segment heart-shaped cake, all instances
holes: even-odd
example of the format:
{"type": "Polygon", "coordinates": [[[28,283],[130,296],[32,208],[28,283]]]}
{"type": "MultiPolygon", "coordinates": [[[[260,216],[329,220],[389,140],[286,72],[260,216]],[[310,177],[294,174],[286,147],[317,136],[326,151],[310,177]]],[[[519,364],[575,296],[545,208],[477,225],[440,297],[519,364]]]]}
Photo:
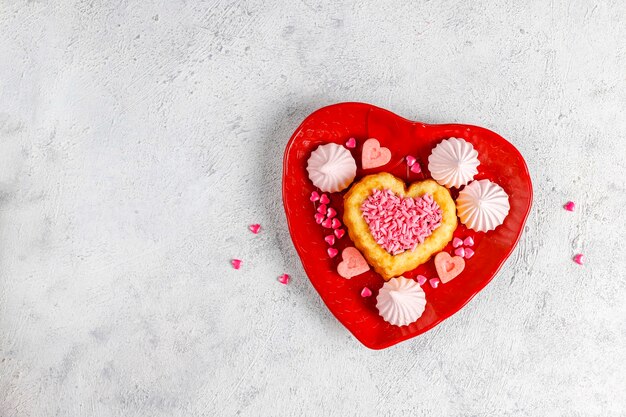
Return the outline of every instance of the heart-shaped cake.
{"type": "Polygon", "coordinates": [[[425,262],[434,254],[442,250],[452,239],[454,231],[457,227],[456,207],[449,191],[432,180],[427,180],[414,183],[407,189],[403,181],[386,172],[365,177],[351,187],[344,197],[344,221],[351,239],[373,268],[386,280],[412,270],[425,262]],[[434,221],[429,223],[429,217],[434,221]]]}
{"type": "Polygon", "coordinates": [[[524,159],[512,145],[496,133],[480,127],[456,124],[430,125],[405,119],[386,110],[364,103],[343,103],[323,108],[310,115],[295,132],[287,145],[284,158],[283,201],[291,236],[308,278],[334,316],[362,343],[373,349],[382,349],[427,331],[458,311],[491,281],[513,250],[520,237],[532,203],[532,185],[524,159]]]}

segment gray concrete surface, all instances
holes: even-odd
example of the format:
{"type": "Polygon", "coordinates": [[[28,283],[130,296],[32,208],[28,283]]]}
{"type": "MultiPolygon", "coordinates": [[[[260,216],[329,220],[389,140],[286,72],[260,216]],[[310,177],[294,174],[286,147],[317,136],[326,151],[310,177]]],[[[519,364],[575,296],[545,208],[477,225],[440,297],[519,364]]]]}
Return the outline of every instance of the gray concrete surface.
{"type": "Polygon", "coordinates": [[[626,264],[624,250],[626,219],[626,4],[621,1],[346,1],[82,1],[0,1],[0,416],[94,416],[622,416],[626,414],[626,264]],[[281,153],[290,134],[306,115],[325,104],[353,100],[369,102],[427,123],[460,122],[485,126],[507,137],[526,157],[535,183],[536,201],[521,244],[493,282],[460,313],[421,337],[378,353],[362,347],[327,311],[305,276],[287,233],[280,195],[281,153]],[[570,257],[579,250],[587,256],[587,266],[575,266],[570,257]],[[565,212],[560,206],[570,198],[580,206],[576,213],[565,212]],[[245,228],[258,221],[265,231],[255,238],[245,228]],[[235,272],[228,263],[234,255],[244,260],[244,268],[235,272]],[[275,281],[285,271],[294,276],[287,288],[275,281]]]}

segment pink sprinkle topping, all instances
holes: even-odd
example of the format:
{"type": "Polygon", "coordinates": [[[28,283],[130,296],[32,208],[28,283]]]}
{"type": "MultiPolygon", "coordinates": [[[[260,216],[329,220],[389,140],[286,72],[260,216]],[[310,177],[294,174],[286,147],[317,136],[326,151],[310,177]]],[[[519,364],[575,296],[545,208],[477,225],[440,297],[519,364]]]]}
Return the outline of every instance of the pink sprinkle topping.
{"type": "Polygon", "coordinates": [[[430,284],[432,288],[437,288],[439,286],[440,280],[437,278],[433,278],[429,280],[429,284],[430,284]]]}
{"type": "Polygon", "coordinates": [[[470,259],[475,253],[473,249],[465,247],[465,259],[470,259]]]}
{"type": "Polygon", "coordinates": [[[424,276],[422,275],[418,275],[416,278],[420,286],[422,286],[426,283],[428,279],[424,276]]]}
{"type": "Polygon", "coordinates": [[[332,222],[330,218],[326,218],[326,219],[321,222],[323,223],[321,223],[324,228],[331,228],[332,224],[332,222]]]}
{"type": "Polygon", "coordinates": [[[310,201],[315,202],[319,200],[320,198],[320,196],[318,192],[314,191],[311,193],[310,200],[310,201]]]}
{"type": "Polygon", "coordinates": [[[361,292],[361,297],[365,297],[363,298],[370,297],[372,295],[372,291],[369,288],[365,287],[364,287],[361,292]]]}
{"type": "Polygon", "coordinates": [[[361,205],[361,211],[375,241],[389,253],[393,255],[397,255],[408,250],[413,250],[427,238],[440,226],[442,219],[442,211],[431,195],[425,194],[420,198],[400,197],[390,190],[375,190],[361,205]]]}
{"type": "Polygon", "coordinates": [[[352,137],[348,139],[345,144],[346,147],[352,149],[356,147],[356,139],[353,137],[352,137]]]}
{"type": "Polygon", "coordinates": [[[282,284],[286,285],[289,283],[290,279],[290,275],[286,274],[282,274],[282,275],[278,277],[278,281],[282,284]]]}
{"type": "Polygon", "coordinates": [[[330,258],[334,258],[338,253],[338,250],[332,247],[327,249],[327,252],[330,258]]]}
{"type": "Polygon", "coordinates": [[[259,224],[253,224],[249,226],[249,230],[254,234],[258,234],[261,228],[261,225],[259,224]]]}
{"type": "Polygon", "coordinates": [[[320,213],[316,213],[315,216],[315,220],[317,224],[321,224],[324,220],[325,217],[324,214],[320,213]]]}
{"type": "Polygon", "coordinates": [[[456,236],[453,240],[452,244],[454,248],[457,248],[463,245],[463,240],[457,237],[456,236]]]}
{"type": "Polygon", "coordinates": [[[575,207],[575,203],[571,201],[568,201],[564,206],[565,210],[572,212],[574,211],[575,207]]]}
{"type": "Polygon", "coordinates": [[[454,252],[454,253],[456,256],[465,257],[465,252],[466,252],[464,248],[462,247],[458,247],[454,252]]]}
{"type": "Polygon", "coordinates": [[[317,212],[323,214],[327,212],[327,208],[326,204],[320,204],[317,209],[317,212]]]}
{"type": "Polygon", "coordinates": [[[573,261],[578,264],[581,265],[585,264],[584,263],[584,255],[582,254],[577,254],[573,257],[573,261]]]}
{"type": "Polygon", "coordinates": [[[421,173],[422,171],[421,167],[419,163],[416,163],[410,167],[411,172],[416,173],[421,173]]]}
{"type": "Polygon", "coordinates": [[[412,156],[408,155],[410,156],[406,156],[406,162],[409,167],[411,167],[415,164],[416,160],[416,158],[412,156]]]}
{"type": "Polygon", "coordinates": [[[324,240],[328,243],[327,244],[331,246],[334,245],[335,241],[335,236],[331,234],[326,236],[325,236],[324,240]]]}
{"type": "Polygon", "coordinates": [[[327,217],[332,218],[336,216],[337,214],[336,210],[331,207],[329,207],[326,213],[327,217]]]}
{"type": "Polygon", "coordinates": [[[231,262],[233,268],[237,270],[240,269],[240,268],[242,264],[242,260],[238,259],[232,259],[231,262]]]}
{"type": "Polygon", "coordinates": [[[339,229],[337,228],[341,227],[341,223],[337,218],[333,218],[331,223],[331,227],[334,229],[339,229]]]}
{"type": "Polygon", "coordinates": [[[343,229],[336,229],[335,228],[334,233],[337,238],[337,239],[341,239],[345,234],[345,230],[343,229]]]}
{"type": "Polygon", "coordinates": [[[330,200],[327,194],[326,195],[325,193],[320,196],[320,200],[319,200],[321,204],[329,204],[330,202],[330,200]]]}
{"type": "Polygon", "coordinates": [[[465,238],[463,242],[464,245],[466,246],[470,246],[470,247],[474,245],[474,240],[470,235],[469,237],[465,238]]]}

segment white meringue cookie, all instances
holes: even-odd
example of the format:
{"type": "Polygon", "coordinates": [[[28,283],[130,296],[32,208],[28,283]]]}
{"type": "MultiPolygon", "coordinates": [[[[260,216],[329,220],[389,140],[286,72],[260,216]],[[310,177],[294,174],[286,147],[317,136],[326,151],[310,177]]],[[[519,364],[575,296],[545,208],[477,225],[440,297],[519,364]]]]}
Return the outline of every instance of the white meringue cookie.
{"type": "Polygon", "coordinates": [[[472,182],[461,190],[456,201],[457,211],[460,221],[469,228],[477,231],[486,232],[494,229],[503,223],[510,210],[509,199],[505,191],[499,185],[485,179],[472,182]]]}
{"type": "Polygon", "coordinates": [[[429,163],[428,168],[433,178],[440,184],[448,188],[455,187],[459,187],[468,183],[478,172],[477,167],[480,163],[478,159],[478,153],[474,148],[472,144],[462,139],[454,138],[449,138],[439,143],[432,151],[428,159],[429,163]]]}
{"type": "Polygon", "coordinates": [[[385,283],[378,293],[376,306],[383,319],[393,325],[400,326],[408,325],[416,321],[423,314],[426,304],[425,293],[419,284],[414,280],[406,278],[402,277],[393,278],[385,283]]]}
{"type": "Polygon", "coordinates": [[[350,152],[345,147],[332,143],[318,146],[311,154],[307,163],[307,169],[309,177],[313,184],[324,192],[336,192],[341,191],[349,186],[353,181],[356,175],[356,163],[350,152]]]}

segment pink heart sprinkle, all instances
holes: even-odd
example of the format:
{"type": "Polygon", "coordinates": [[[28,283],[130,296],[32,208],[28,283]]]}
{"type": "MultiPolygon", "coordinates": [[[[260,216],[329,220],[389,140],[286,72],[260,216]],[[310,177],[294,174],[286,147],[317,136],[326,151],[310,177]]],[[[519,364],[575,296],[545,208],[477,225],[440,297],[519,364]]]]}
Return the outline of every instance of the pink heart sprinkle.
{"type": "Polygon", "coordinates": [[[429,284],[430,284],[432,288],[436,288],[439,286],[440,280],[438,278],[434,278],[429,280],[429,284]]]}
{"type": "Polygon", "coordinates": [[[410,167],[410,171],[414,173],[421,173],[422,171],[421,167],[419,163],[416,163],[410,167]]]}
{"type": "Polygon", "coordinates": [[[240,269],[240,268],[242,264],[242,260],[236,259],[232,259],[231,262],[233,268],[237,270],[240,269]]]}
{"type": "Polygon", "coordinates": [[[411,167],[415,164],[416,160],[416,158],[412,156],[408,155],[410,156],[406,156],[406,162],[409,167],[411,167]]]}
{"type": "Polygon", "coordinates": [[[361,297],[365,297],[363,298],[369,297],[373,294],[372,293],[370,289],[366,287],[364,287],[361,292],[361,297]]]}
{"type": "Polygon", "coordinates": [[[317,208],[317,212],[320,213],[325,214],[327,212],[327,208],[326,204],[319,204],[321,205],[317,208]]]}
{"type": "Polygon", "coordinates": [[[260,230],[261,227],[260,224],[253,224],[249,226],[249,230],[254,234],[258,234],[260,230]]]}
{"type": "Polygon", "coordinates": [[[334,245],[335,241],[335,236],[331,234],[332,235],[329,235],[325,236],[324,240],[328,243],[327,244],[331,246],[334,245]]]}
{"type": "Polygon", "coordinates": [[[326,219],[321,222],[323,223],[321,223],[324,228],[331,228],[332,224],[332,222],[330,218],[326,218],[326,219]]]}
{"type": "Polygon", "coordinates": [[[471,248],[465,248],[465,259],[469,259],[476,253],[471,248]]]}
{"type": "Polygon", "coordinates": [[[332,247],[327,249],[327,252],[330,258],[334,258],[338,253],[338,250],[332,247]]]}
{"type": "Polygon", "coordinates": [[[459,247],[463,244],[463,240],[457,237],[456,236],[453,240],[452,244],[454,248],[458,248],[459,247]]]}
{"type": "Polygon", "coordinates": [[[337,228],[341,227],[341,223],[337,218],[333,218],[331,223],[331,227],[334,229],[339,229],[337,228]]]}
{"type": "Polygon", "coordinates": [[[283,284],[286,285],[288,284],[290,280],[290,276],[287,274],[282,274],[282,275],[278,277],[278,281],[283,284]]]}
{"type": "Polygon", "coordinates": [[[574,262],[580,265],[583,265],[584,263],[584,255],[582,254],[576,254],[573,258],[574,262]]]}
{"type": "Polygon", "coordinates": [[[463,257],[465,256],[465,249],[462,247],[458,247],[454,252],[454,254],[458,256],[463,257]]]}
{"type": "Polygon", "coordinates": [[[465,238],[463,242],[464,245],[467,246],[473,246],[474,244],[474,239],[470,236],[466,238],[465,238]]]}
{"type": "Polygon", "coordinates": [[[325,217],[324,214],[320,213],[316,213],[315,216],[315,220],[317,224],[321,224],[324,220],[325,217]]]}
{"type": "Polygon", "coordinates": [[[575,207],[575,203],[571,201],[568,201],[564,206],[565,210],[572,212],[574,211],[575,207]]]}
{"type": "Polygon", "coordinates": [[[320,194],[315,191],[311,192],[310,201],[315,202],[319,200],[320,198],[320,194]]]}
{"type": "Polygon", "coordinates": [[[428,280],[425,276],[421,275],[418,275],[416,278],[420,286],[424,285],[427,281],[428,280]]]}
{"type": "Polygon", "coordinates": [[[332,218],[336,216],[337,214],[336,210],[331,207],[329,207],[326,213],[327,217],[332,218]]]}
{"type": "Polygon", "coordinates": [[[335,229],[334,232],[335,236],[339,239],[341,239],[345,234],[345,230],[343,229],[335,229]]]}
{"type": "Polygon", "coordinates": [[[320,203],[323,204],[329,204],[330,202],[330,200],[327,194],[322,194],[320,197],[320,203]]]}
{"type": "Polygon", "coordinates": [[[353,137],[352,137],[348,139],[345,144],[346,147],[352,149],[356,147],[356,139],[353,137]]]}

